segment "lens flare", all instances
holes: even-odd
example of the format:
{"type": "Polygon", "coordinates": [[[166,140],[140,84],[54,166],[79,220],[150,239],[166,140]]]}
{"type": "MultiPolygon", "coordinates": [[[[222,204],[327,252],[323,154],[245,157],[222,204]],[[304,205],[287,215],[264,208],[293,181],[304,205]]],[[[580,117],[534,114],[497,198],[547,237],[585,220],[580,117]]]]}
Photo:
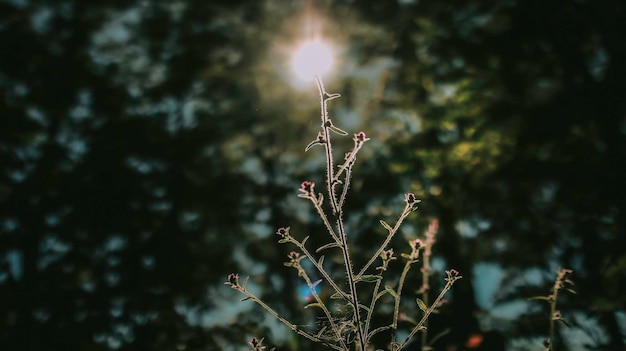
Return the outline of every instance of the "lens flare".
{"type": "Polygon", "coordinates": [[[334,60],[331,48],[320,40],[313,40],[302,43],[296,50],[292,59],[292,67],[297,77],[305,81],[313,80],[316,75],[321,76],[331,70],[334,60]]]}
{"type": "MultiPolygon", "coordinates": [[[[299,300],[303,303],[310,303],[315,301],[315,299],[309,286],[305,284],[302,284],[297,287],[296,295],[297,294],[299,300]]],[[[316,294],[320,294],[320,286],[316,284],[315,289],[316,294]]]]}

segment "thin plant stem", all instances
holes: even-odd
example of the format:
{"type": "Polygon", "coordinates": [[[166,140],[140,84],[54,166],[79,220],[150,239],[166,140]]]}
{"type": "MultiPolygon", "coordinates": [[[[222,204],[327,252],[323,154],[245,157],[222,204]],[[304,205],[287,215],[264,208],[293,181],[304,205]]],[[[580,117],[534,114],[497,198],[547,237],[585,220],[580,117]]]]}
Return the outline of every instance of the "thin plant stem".
{"type": "Polygon", "coordinates": [[[310,261],[318,271],[337,293],[341,294],[341,296],[347,299],[350,297],[341,289],[339,287],[326,271],[311,254],[302,243],[290,237],[288,240],[297,246],[304,254],[310,261]]]}
{"type": "Polygon", "coordinates": [[[343,255],[351,297],[353,308],[354,320],[358,338],[359,346],[358,350],[365,351],[365,337],[363,331],[363,326],[361,325],[360,310],[358,297],[351,260],[350,260],[348,243],[347,242],[347,238],[343,229],[343,223],[340,217],[338,221],[339,230],[342,237],[341,247],[343,255]]]}
{"type": "MultiPolygon", "coordinates": [[[[428,267],[430,267],[430,255],[423,255],[422,284],[422,300],[427,307],[429,304],[429,271],[428,267]]],[[[425,327],[422,332],[421,347],[422,351],[424,351],[428,344],[428,319],[425,322],[425,327]]]]}
{"type": "MultiPolygon", "coordinates": [[[[428,306],[430,302],[430,287],[429,276],[431,269],[431,263],[432,249],[436,241],[436,235],[438,231],[439,224],[438,220],[432,220],[429,225],[425,235],[424,245],[424,249],[421,272],[422,272],[422,285],[420,289],[423,305],[428,306]]],[[[422,330],[421,347],[422,351],[429,350],[428,346],[431,345],[438,336],[435,336],[435,339],[428,341],[428,320],[426,320],[423,331],[422,330]]]]}
{"type": "MultiPolygon", "coordinates": [[[[320,77],[315,77],[320,97],[320,101],[321,117],[324,140],[325,140],[324,146],[326,155],[326,176],[327,190],[329,195],[333,194],[333,188],[335,179],[334,174],[333,156],[332,152],[330,134],[330,129],[327,125],[329,122],[328,112],[327,108],[328,102],[327,96],[330,95],[326,92],[320,77]]],[[[336,200],[331,197],[330,202],[334,213],[338,212],[336,200]]]]}
{"type": "Polygon", "coordinates": [[[336,234],[333,228],[320,203],[318,203],[317,199],[311,198],[311,200],[313,203],[316,210],[323,222],[330,235],[331,235],[334,241],[338,244],[340,244],[342,240],[342,238],[336,234]]]}
{"type": "Polygon", "coordinates": [[[247,290],[246,288],[238,284],[232,287],[239,291],[248,297],[246,298],[252,300],[258,304],[272,315],[282,323],[296,333],[314,342],[320,343],[339,351],[344,351],[347,350],[336,345],[328,343],[324,341],[318,337],[306,331],[299,328],[294,324],[290,322],[281,316],[276,311],[255,295],[247,290]]]}
{"type": "Polygon", "coordinates": [[[432,313],[439,305],[441,301],[445,295],[451,288],[456,280],[460,279],[462,277],[458,276],[450,277],[450,273],[448,273],[448,279],[446,284],[433,303],[424,313],[424,314],[420,320],[417,324],[411,331],[402,344],[400,344],[398,350],[400,350],[404,348],[409,340],[419,331],[423,329],[425,324],[429,317],[432,313]]]}
{"type": "Polygon", "coordinates": [[[363,327],[361,324],[360,310],[358,296],[351,259],[349,253],[349,248],[342,218],[342,211],[339,206],[338,199],[335,192],[335,186],[337,182],[334,175],[333,155],[332,153],[330,135],[330,120],[327,109],[327,105],[330,95],[325,90],[321,79],[316,76],[316,80],[320,96],[322,125],[325,141],[324,145],[326,153],[326,181],[331,204],[333,211],[337,218],[337,228],[339,233],[340,245],[343,257],[351,299],[351,303],[353,307],[353,316],[360,350],[365,351],[365,338],[363,334],[363,327]]]}
{"type": "Polygon", "coordinates": [[[296,267],[300,276],[302,276],[306,283],[309,287],[312,295],[317,303],[317,305],[321,308],[329,322],[329,323],[337,341],[340,345],[343,350],[348,350],[344,340],[330,312],[317,293],[315,289],[315,286],[306,272],[299,264],[296,267]]]}
{"type": "Polygon", "coordinates": [[[349,166],[349,167],[346,172],[346,175],[343,187],[342,186],[342,191],[339,202],[339,207],[342,208],[346,198],[350,183],[351,179],[351,170],[352,166],[349,166]]]}
{"type": "Polygon", "coordinates": [[[388,234],[384,242],[380,246],[375,253],[370,259],[363,267],[356,276],[359,280],[367,270],[375,261],[381,254],[383,252],[398,230],[404,219],[410,214],[411,210],[411,204],[406,204],[406,205],[403,211],[395,225],[392,229],[388,234]]]}
{"type": "Polygon", "coordinates": [[[566,288],[566,284],[573,285],[573,282],[566,277],[573,272],[569,269],[559,268],[557,272],[557,277],[554,283],[551,294],[547,298],[550,305],[549,332],[546,349],[548,351],[552,351],[555,349],[556,337],[556,321],[561,321],[567,324],[567,322],[562,318],[560,313],[557,309],[558,296],[560,289],[565,289],[572,293],[576,292],[570,288],[566,288]]]}
{"type": "Polygon", "coordinates": [[[397,296],[395,299],[394,309],[394,313],[392,326],[393,330],[397,328],[397,323],[399,314],[400,300],[401,295],[404,283],[409,270],[411,265],[417,261],[410,259],[406,262],[401,274],[399,282],[397,292],[396,290],[397,296]]]}
{"type": "MultiPolygon", "coordinates": [[[[372,299],[369,308],[365,323],[365,327],[364,329],[367,336],[366,340],[366,344],[369,343],[370,336],[369,331],[370,324],[376,303],[379,297],[378,295],[380,287],[382,283],[382,277],[376,281],[375,286],[372,293],[372,299]]],[[[379,269],[381,270],[381,274],[386,271],[388,266],[391,259],[383,259],[383,265],[379,269]]]]}

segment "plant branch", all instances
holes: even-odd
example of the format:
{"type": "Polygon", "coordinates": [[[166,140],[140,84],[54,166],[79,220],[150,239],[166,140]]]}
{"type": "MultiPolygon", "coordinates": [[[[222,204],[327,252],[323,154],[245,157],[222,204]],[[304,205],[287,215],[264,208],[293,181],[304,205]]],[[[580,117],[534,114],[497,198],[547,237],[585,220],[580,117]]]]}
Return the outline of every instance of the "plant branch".
{"type": "Polygon", "coordinates": [[[346,351],[340,347],[336,345],[332,344],[326,342],[314,335],[306,331],[299,328],[294,324],[290,322],[281,316],[272,308],[255,295],[246,289],[246,287],[239,284],[238,280],[238,276],[231,274],[227,283],[234,289],[247,296],[248,297],[241,300],[251,300],[255,302],[267,311],[285,325],[293,331],[298,334],[312,341],[323,344],[337,350],[342,351],[346,351]]]}
{"type": "Polygon", "coordinates": [[[445,295],[452,287],[455,281],[462,278],[456,270],[452,269],[446,272],[447,276],[446,280],[446,284],[442,290],[429,308],[425,311],[423,316],[417,324],[411,331],[402,344],[400,344],[396,350],[400,350],[404,348],[409,340],[419,331],[423,329],[425,323],[434,310],[439,306],[441,301],[445,295]]]}
{"type": "Polygon", "coordinates": [[[298,262],[294,267],[298,270],[298,274],[304,279],[306,283],[309,287],[312,295],[317,303],[317,305],[321,308],[329,322],[329,323],[337,341],[340,345],[343,350],[348,350],[344,340],[330,312],[327,307],[316,292],[315,285],[310,278],[306,272],[298,262]]]}
{"type": "Polygon", "coordinates": [[[381,254],[383,252],[398,230],[403,221],[413,209],[411,204],[407,203],[403,211],[398,220],[394,226],[389,232],[386,239],[379,247],[376,252],[370,259],[363,267],[356,277],[360,279],[367,270],[375,261],[381,254]]]}

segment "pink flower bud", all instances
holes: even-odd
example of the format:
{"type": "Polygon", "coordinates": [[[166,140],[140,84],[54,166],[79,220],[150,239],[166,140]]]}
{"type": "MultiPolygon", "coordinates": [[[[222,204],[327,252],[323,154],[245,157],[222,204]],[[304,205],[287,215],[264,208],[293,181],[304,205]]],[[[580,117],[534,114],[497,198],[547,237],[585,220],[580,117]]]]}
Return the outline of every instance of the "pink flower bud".
{"type": "Polygon", "coordinates": [[[276,232],[276,234],[283,238],[289,234],[289,228],[281,227],[283,228],[279,228],[276,232]]]}
{"type": "Polygon", "coordinates": [[[308,181],[304,181],[301,183],[300,190],[301,191],[309,194],[312,193],[313,193],[315,184],[312,182],[308,181]]]}
{"type": "Polygon", "coordinates": [[[364,141],[368,140],[365,133],[362,130],[361,132],[355,133],[353,138],[355,142],[360,143],[364,142],[364,141]]]}

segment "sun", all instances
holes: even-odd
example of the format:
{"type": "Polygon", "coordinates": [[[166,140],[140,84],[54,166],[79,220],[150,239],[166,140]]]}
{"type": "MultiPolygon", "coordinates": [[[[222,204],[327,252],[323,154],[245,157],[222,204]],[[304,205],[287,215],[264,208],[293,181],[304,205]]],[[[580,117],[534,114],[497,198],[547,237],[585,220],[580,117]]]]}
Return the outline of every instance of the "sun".
{"type": "Polygon", "coordinates": [[[293,55],[292,60],[292,69],[298,78],[305,81],[313,80],[315,76],[322,76],[330,71],[333,65],[334,61],[332,49],[326,44],[320,40],[313,40],[304,42],[298,46],[293,55]]]}

